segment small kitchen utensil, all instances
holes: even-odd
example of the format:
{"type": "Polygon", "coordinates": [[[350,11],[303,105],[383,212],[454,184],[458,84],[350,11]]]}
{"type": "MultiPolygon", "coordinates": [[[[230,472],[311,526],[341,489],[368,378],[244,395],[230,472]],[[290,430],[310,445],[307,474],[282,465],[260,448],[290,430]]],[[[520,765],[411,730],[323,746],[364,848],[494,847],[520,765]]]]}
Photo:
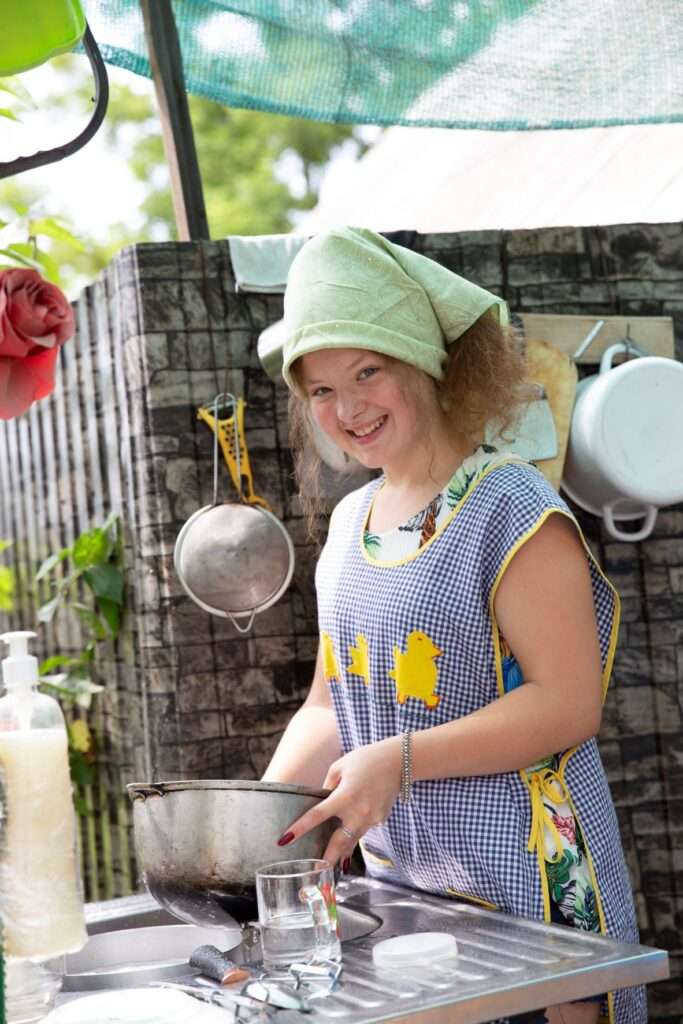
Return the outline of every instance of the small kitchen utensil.
{"type": "MultiPolygon", "coordinates": [[[[326,797],[330,792],[301,786],[241,780],[193,780],[127,785],[128,792],[133,801],[133,817],[136,852],[144,883],[153,897],[172,914],[184,921],[209,927],[234,926],[234,919],[243,922],[256,918],[255,872],[259,866],[277,858],[282,852],[276,841],[298,817],[326,797]]],[[[305,858],[320,858],[335,827],[335,820],[329,820],[300,838],[295,845],[296,853],[305,858]]]]}
{"type": "Polygon", "coordinates": [[[213,470],[213,502],[193,514],[182,527],[175,544],[174,563],[177,575],[185,591],[200,607],[211,614],[230,619],[237,630],[244,633],[251,629],[255,615],[272,606],[289,586],[294,568],[294,548],[288,532],[280,521],[269,509],[265,501],[254,493],[251,469],[244,431],[244,401],[229,394],[216,396],[212,411],[203,406],[197,413],[210,427],[214,435],[213,470]],[[220,444],[238,495],[238,502],[218,502],[218,450],[220,444]],[[219,411],[227,408],[232,414],[220,420],[219,411]]]}
{"type": "MultiPolygon", "coordinates": [[[[234,1010],[233,1021],[254,1019],[253,1014],[261,1015],[266,1008],[259,1002],[236,992],[234,993],[212,987],[205,987],[195,984],[175,982],[154,982],[151,987],[181,993],[217,1008],[234,1010]]],[[[267,1013],[265,1019],[270,1019],[267,1013]]],[[[224,1020],[224,1014],[219,1019],[224,1020]]]]}
{"type": "Polygon", "coordinates": [[[606,530],[614,540],[634,542],[648,537],[654,526],[659,508],[683,500],[683,365],[675,360],[640,355],[614,368],[611,363],[618,352],[638,353],[630,338],[608,348],[603,354],[599,373],[585,378],[578,384],[562,487],[569,498],[586,511],[604,518],[606,530]],[[616,521],[644,519],[640,528],[632,532],[620,531],[616,521]]]}
{"type": "Polygon", "coordinates": [[[271,863],[260,867],[256,873],[256,885],[259,923],[264,966],[268,970],[276,971],[288,968],[293,963],[337,960],[341,959],[341,949],[333,867],[328,861],[317,859],[299,859],[271,863]]]}

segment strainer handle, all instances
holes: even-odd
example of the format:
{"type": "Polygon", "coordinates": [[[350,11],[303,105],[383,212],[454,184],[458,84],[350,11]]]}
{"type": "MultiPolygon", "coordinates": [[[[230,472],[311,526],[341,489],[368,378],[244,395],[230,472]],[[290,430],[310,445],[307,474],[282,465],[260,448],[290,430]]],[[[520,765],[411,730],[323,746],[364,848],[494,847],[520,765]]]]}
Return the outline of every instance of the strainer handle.
{"type": "Polygon", "coordinates": [[[227,616],[230,620],[237,631],[242,634],[248,633],[252,628],[255,618],[256,610],[252,609],[247,626],[241,626],[234,616],[227,612],[227,616]]]}

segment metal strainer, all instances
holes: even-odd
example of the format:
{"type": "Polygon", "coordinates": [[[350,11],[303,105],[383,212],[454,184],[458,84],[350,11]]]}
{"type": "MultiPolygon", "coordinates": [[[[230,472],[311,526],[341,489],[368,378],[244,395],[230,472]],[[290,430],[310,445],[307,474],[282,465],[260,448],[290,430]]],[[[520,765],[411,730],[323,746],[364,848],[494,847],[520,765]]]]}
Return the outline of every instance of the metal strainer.
{"type": "Polygon", "coordinates": [[[174,563],[177,575],[187,594],[202,608],[211,614],[230,619],[237,630],[244,633],[251,629],[256,614],[272,606],[288,588],[294,569],[294,547],[285,526],[269,509],[266,502],[254,493],[249,459],[244,432],[244,401],[228,393],[217,395],[210,407],[200,407],[197,416],[206,422],[214,434],[213,502],[193,514],[182,527],[175,544],[174,563]],[[238,502],[218,502],[218,451],[220,444],[238,494],[238,502]],[[221,410],[231,413],[227,418],[219,419],[221,410]],[[246,619],[246,625],[236,621],[246,619]]]}

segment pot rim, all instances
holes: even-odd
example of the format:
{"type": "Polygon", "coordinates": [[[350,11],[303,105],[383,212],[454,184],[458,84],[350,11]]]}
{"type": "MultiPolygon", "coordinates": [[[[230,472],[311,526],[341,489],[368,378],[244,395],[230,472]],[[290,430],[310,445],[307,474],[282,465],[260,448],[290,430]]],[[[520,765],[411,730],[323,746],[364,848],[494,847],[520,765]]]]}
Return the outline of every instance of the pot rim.
{"type": "Polygon", "coordinates": [[[128,783],[126,788],[131,799],[155,795],[162,796],[170,792],[224,790],[290,794],[315,797],[324,799],[331,794],[331,790],[300,785],[281,783],[273,783],[260,781],[215,779],[199,780],[177,780],[166,782],[138,783],[128,783]]]}

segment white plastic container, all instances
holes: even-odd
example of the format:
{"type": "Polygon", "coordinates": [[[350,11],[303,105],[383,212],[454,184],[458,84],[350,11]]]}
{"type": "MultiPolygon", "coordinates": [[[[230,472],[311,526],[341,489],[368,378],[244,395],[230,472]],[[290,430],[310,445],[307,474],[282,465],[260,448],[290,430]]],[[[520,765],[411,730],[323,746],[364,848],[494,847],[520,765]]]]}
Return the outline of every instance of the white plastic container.
{"type": "Polygon", "coordinates": [[[87,939],[75,848],[75,818],[68,762],[68,742],[65,722],[57,701],[38,692],[38,660],[27,653],[27,641],[34,633],[16,632],[0,636],[10,647],[10,656],[2,662],[3,679],[7,694],[0,699],[0,771],[2,778],[2,816],[0,820],[0,903],[8,977],[8,1022],[38,1020],[49,1010],[55,984],[54,976],[43,966],[43,961],[81,949],[87,939]],[[30,1016],[33,1001],[36,1015],[30,1016]]]}
{"type": "Polygon", "coordinates": [[[373,948],[373,961],[377,969],[399,970],[413,967],[429,967],[436,963],[442,963],[451,960],[457,956],[457,944],[454,936],[446,932],[417,932],[390,938],[377,943],[373,948]]]}
{"type": "Polygon", "coordinates": [[[646,538],[653,529],[659,508],[683,501],[683,365],[675,360],[649,356],[636,358],[612,368],[614,354],[627,348],[626,343],[617,343],[606,350],[602,358],[599,374],[584,378],[578,385],[562,482],[562,488],[571,500],[590,513],[603,517],[607,531],[613,539],[633,542],[646,538]],[[643,519],[640,529],[630,532],[620,531],[616,522],[643,519]]]}

